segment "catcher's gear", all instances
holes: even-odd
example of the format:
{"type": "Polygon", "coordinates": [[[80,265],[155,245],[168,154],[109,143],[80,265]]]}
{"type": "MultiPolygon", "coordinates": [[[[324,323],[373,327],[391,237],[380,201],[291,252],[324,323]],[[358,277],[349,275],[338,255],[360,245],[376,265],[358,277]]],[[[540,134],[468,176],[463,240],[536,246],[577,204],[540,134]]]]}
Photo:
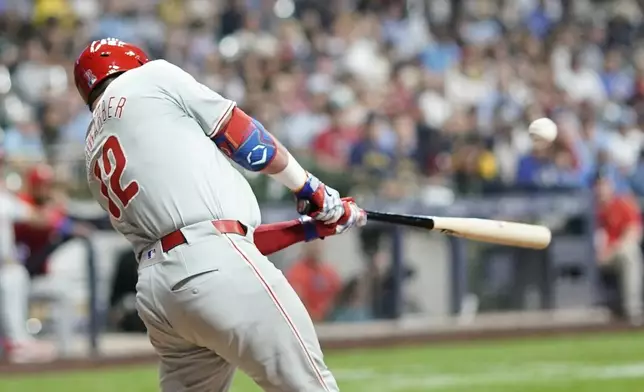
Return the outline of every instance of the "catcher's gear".
{"type": "Polygon", "coordinates": [[[74,76],[76,86],[85,103],[89,104],[89,96],[99,83],[109,76],[119,74],[124,72],[141,66],[149,61],[148,57],[143,50],[134,45],[119,40],[115,38],[105,38],[103,39],[94,41],[84,49],[76,61],[74,68],[74,76]]]}

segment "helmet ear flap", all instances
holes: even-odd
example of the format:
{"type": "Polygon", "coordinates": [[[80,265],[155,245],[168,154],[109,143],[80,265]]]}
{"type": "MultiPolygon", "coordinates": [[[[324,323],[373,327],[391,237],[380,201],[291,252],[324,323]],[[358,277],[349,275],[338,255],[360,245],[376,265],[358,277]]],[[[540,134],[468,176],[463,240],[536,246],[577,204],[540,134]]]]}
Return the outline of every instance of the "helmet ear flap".
{"type": "Polygon", "coordinates": [[[100,97],[110,83],[120,75],[124,72],[119,72],[111,75],[99,82],[91,92],[88,98],[88,106],[91,112],[92,104],[100,97]]]}

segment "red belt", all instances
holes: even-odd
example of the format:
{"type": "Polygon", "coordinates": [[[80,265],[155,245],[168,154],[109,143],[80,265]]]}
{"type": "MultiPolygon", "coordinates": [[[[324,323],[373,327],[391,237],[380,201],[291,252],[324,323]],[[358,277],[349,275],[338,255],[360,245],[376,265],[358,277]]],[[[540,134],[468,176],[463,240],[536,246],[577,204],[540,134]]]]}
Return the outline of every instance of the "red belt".
{"type": "MultiPolygon", "coordinates": [[[[223,234],[237,234],[242,236],[246,235],[247,231],[246,227],[238,221],[234,220],[214,220],[211,222],[216,229],[223,234]]],[[[187,243],[187,241],[184,235],[179,229],[162,237],[160,241],[163,252],[167,252],[180,245],[187,243]]]]}

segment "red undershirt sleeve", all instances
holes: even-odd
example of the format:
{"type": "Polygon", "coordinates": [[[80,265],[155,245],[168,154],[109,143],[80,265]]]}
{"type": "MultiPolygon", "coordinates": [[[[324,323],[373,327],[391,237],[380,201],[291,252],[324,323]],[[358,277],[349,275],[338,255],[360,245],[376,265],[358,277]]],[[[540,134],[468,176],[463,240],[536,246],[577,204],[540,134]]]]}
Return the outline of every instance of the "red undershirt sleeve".
{"type": "Polygon", "coordinates": [[[269,255],[286,248],[296,243],[305,241],[306,238],[305,229],[301,222],[297,219],[288,221],[268,224],[263,224],[257,227],[254,233],[254,241],[256,246],[263,255],[269,255]]]}

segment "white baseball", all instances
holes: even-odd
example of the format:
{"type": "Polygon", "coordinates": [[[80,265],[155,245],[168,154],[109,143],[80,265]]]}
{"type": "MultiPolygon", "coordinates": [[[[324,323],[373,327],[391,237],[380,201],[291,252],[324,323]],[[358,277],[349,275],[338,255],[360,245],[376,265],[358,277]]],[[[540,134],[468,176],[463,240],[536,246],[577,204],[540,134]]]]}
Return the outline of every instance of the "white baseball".
{"type": "Polygon", "coordinates": [[[531,136],[541,138],[548,142],[552,142],[556,139],[558,131],[557,126],[551,119],[547,118],[539,118],[531,123],[529,126],[528,131],[531,136]]]}

